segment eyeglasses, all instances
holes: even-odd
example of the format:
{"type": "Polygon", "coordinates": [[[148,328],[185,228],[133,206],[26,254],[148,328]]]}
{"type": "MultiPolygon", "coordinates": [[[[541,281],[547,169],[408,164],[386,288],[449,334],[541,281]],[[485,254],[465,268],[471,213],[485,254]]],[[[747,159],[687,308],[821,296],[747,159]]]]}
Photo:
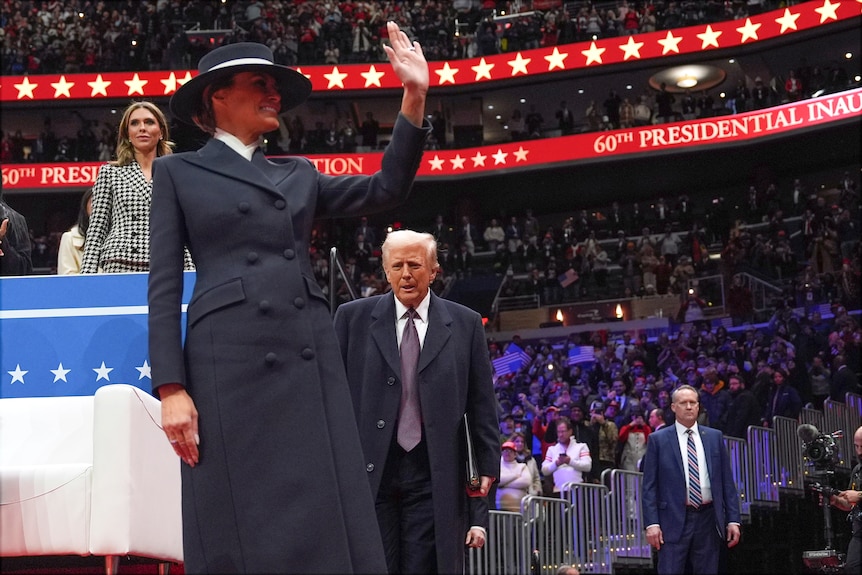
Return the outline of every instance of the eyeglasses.
{"type": "Polygon", "coordinates": [[[695,407],[700,403],[696,401],[681,401],[679,402],[674,402],[674,404],[679,405],[683,407],[695,407]]]}

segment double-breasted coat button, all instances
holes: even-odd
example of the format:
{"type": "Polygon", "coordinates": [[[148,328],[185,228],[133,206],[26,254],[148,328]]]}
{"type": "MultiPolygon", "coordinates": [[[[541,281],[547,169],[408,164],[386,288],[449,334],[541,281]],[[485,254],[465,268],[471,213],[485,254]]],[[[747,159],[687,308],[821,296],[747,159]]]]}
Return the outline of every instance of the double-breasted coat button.
{"type": "Polygon", "coordinates": [[[273,352],[270,352],[266,354],[265,359],[264,357],[265,361],[268,365],[273,365],[277,360],[277,354],[273,352]]]}
{"type": "Polygon", "coordinates": [[[396,381],[396,378],[390,376],[387,380],[387,384],[390,386],[394,385],[396,381]]]}
{"type": "Polygon", "coordinates": [[[376,425],[378,429],[383,429],[385,426],[385,421],[381,419],[376,422],[376,425]]]}
{"type": "Polygon", "coordinates": [[[131,250],[132,253],[136,253],[138,252],[138,248],[136,247],[132,247],[131,250]]]}
{"type": "Polygon", "coordinates": [[[270,310],[271,306],[269,300],[261,300],[259,303],[259,310],[263,312],[266,312],[270,310]]]}
{"type": "Polygon", "coordinates": [[[301,353],[301,357],[306,360],[309,360],[314,359],[315,355],[314,351],[310,348],[304,348],[301,353]]]}
{"type": "Polygon", "coordinates": [[[138,236],[138,232],[136,231],[132,231],[131,234],[133,237],[138,236]]]}
{"type": "Polygon", "coordinates": [[[280,200],[276,200],[274,204],[275,208],[279,210],[283,210],[286,206],[286,202],[283,200],[278,199],[280,200]]]}
{"type": "Polygon", "coordinates": [[[371,472],[373,472],[375,467],[373,463],[368,463],[366,466],[366,471],[370,473],[371,472]]]}
{"type": "Polygon", "coordinates": [[[284,250],[283,254],[285,258],[290,260],[294,259],[295,255],[295,251],[289,248],[284,250]]]}
{"type": "Polygon", "coordinates": [[[258,260],[258,256],[259,257],[257,252],[252,251],[247,254],[247,261],[250,263],[254,263],[258,260]]]}
{"type": "Polygon", "coordinates": [[[241,213],[245,213],[249,212],[250,208],[250,207],[249,203],[245,202],[241,202],[238,204],[238,208],[241,213]]]}
{"type": "Polygon", "coordinates": [[[305,305],[305,300],[301,297],[296,297],[294,301],[294,306],[299,309],[302,309],[305,305]]]}

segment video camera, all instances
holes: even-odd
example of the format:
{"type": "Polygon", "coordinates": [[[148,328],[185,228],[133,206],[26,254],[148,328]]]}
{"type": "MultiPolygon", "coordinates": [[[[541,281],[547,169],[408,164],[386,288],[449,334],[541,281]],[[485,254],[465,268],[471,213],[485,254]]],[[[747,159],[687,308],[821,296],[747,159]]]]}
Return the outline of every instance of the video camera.
{"type": "Polygon", "coordinates": [[[829,434],[821,433],[815,426],[808,424],[802,424],[797,429],[797,435],[803,442],[803,457],[818,470],[831,472],[840,461],[840,456],[836,440],[843,437],[843,431],[839,430],[829,434]]]}

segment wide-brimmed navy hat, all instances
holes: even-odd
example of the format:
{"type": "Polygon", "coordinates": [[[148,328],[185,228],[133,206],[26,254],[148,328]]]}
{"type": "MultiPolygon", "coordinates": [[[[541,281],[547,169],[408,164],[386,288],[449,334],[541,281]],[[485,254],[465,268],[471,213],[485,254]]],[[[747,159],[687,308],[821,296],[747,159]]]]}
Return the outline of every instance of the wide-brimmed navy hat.
{"type": "Polygon", "coordinates": [[[272,50],[264,44],[246,42],[221,46],[206,54],[199,62],[198,75],[188,81],[177,90],[170,100],[170,110],[176,118],[189,123],[194,123],[193,118],[201,107],[203,94],[206,87],[215,81],[242,72],[259,72],[268,74],[275,79],[281,98],[281,111],[286,111],[299,105],[307,98],[312,89],[311,82],[303,75],[287,67],[274,63],[272,50]]]}

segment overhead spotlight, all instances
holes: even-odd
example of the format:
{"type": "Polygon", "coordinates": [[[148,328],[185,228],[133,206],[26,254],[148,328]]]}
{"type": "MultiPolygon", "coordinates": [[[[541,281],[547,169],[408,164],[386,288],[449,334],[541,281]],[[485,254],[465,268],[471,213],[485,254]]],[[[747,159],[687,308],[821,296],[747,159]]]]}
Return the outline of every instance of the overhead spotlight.
{"type": "Polygon", "coordinates": [[[845,58],[846,59],[852,59],[853,56],[851,52],[848,52],[844,54],[845,58]]]}
{"type": "Polygon", "coordinates": [[[733,64],[735,63],[735,59],[733,58],[732,58],[728,60],[728,63],[733,64]]]}
{"type": "Polygon", "coordinates": [[[698,83],[698,81],[695,77],[690,75],[687,75],[682,77],[677,80],[676,85],[680,88],[686,89],[695,87],[698,83]]]}
{"type": "Polygon", "coordinates": [[[526,103],[526,99],[524,98],[520,98],[520,100],[519,100],[521,104],[522,104],[526,103]]]}

